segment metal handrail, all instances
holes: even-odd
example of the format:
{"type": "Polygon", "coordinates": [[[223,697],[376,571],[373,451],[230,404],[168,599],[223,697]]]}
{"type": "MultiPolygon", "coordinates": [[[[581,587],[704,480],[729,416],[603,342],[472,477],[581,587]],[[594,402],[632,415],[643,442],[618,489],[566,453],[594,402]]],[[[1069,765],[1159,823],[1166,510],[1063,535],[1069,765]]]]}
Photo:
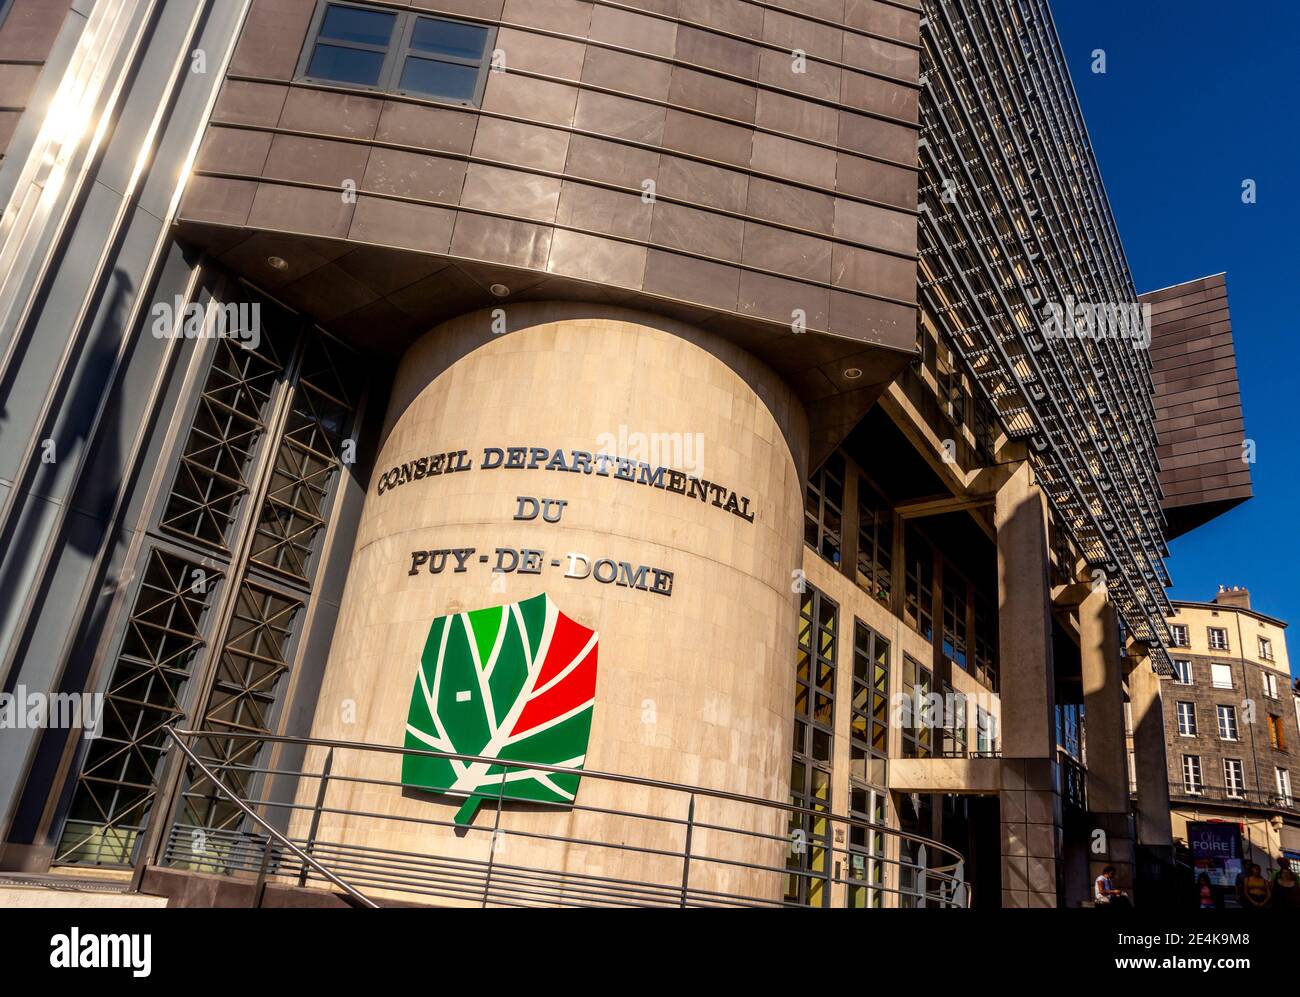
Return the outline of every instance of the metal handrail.
{"type": "MultiPolygon", "coordinates": [[[[570,808],[686,827],[686,850],[682,852],[595,840],[559,839],[575,844],[644,852],[683,860],[681,882],[670,889],[657,882],[638,883],[547,869],[494,864],[495,844],[481,884],[471,876],[484,863],[452,856],[425,855],[316,840],[320,814],[443,826],[445,821],[325,807],[323,790],[328,781],[399,786],[403,783],[331,773],[216,763],[215,769],[231,768],[247,774],[321,780],[315,804],[266,799],[242,799],[184,743],[185,738],[212,737],[214,732],[167,727],[168,732],[221,796],[226,797],[305,865],[290,876],[302,887],[308,878],[307,865],[358,899],[361,891],[321,865],[314,852],[361,886],[480,900],[486,906],[493,877],[498,878],[498,897],[539,900],[546,886],[566,882],[559,903],[572,903],[586,895],[598,902],[633,901],[685,907],[688,901],[742,905],[803,906],[789,901],[722,893],[689,885],[693,864],[795,876],[829,886],[840,885],[870,891],[868,896],[895,894],[922,905],[969,906],[972,889],[964,880],[964,857],[941,841],[866,820],[735,792],[594,770],[581,770],[582,777],[688,795],[690,808],[687,819],[574,805],[570,808]],[[694,827],[777,841],[788,837],[713,825],[695,817],[696,798],[713,799],[806,817],[871,834],[887,835],[913,850],[918,861],[908,862],[905,846],[897,857],[888,857],[882,850],[835,846],[830,834],[809,839],[806,846],[824,858],[820,869],[767,865],[738,858],[692,852],[690,837],[694,827]],[[838,857],[853,863],[864,858],[882,869],[893,866],[914,876],[917,888],[831,872],[838,857]],[[273,828],[253,810],[257,806],[312,814],[310,837],[298,843],[273,828]],[[948,865],[929,865],[927,855],[951,859],[948,865]]],[[[222,731],[219,738],[329,749],[329,759],[336,749],[503,764],[499,758],[333,739],[222,731]]],[[[226,838],[225,870],[253,871],[258,843],[249,844],[240,830],[194,827],[226,838]]],[[[555,839],[554,835],[521,830],[500,831],[501,799],[499,794],[475,794],[497,799],[497,825],[483,830],[542,840],[555,839]]],[[[164,864],[178,855],[172,849],[179,823],[165,836],[155,860],[164,864]]],[[[270,840],[261,851],[258,892],[271,870],[270,840]]],[[[573,769],[538,763],[518,764],[530,770],[573,774],[573,769]]]]}
{"type": "Polygon", "coordinates": [[[194,765],[243,812],[254,820],[269,836],[274,838],[299,858],[341,889],[364,907],[378,909],[378,905],[318,862],[260,816],[236,794],[227,787],[220,779],[183,741],[182,734],[193,734],[188,731],[179,731],[170,725],[163,728],[194,765]]]}

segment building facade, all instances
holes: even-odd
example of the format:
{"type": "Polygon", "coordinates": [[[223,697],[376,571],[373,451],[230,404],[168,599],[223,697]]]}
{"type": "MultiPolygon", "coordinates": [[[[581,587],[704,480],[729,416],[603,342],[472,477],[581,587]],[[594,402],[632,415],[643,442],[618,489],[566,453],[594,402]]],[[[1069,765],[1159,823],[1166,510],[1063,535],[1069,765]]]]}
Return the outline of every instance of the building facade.
{"type": "Polygon", "coordinates": [[[1247,589],[1222,587],[1210,603],[1176,602],[1170,625],[1175,674],[1161,681],[1168,746],[1173,831],[1176,842],[1186,848],[1188,821],[1226,821],[1240,824],[1247,857],[1266,870],[1276,870],[1280,856],[1300,861],[1300,810],[1291,783],[1300,761],[1295,690],[1285,641],[1285,623],[1252,610],[1247,589]]]}
{"type": "Polygon", "coordinates": [[[1200,522],[1246,495],[1213,493],[1215,468],[1242,433],[1240,421],[1177,420],[1204,345],[1214,398],[1237,391],[1222,281],[1212,345],[1181,335],[1204,281],[1138,298],[1044,0],[620,3],[604,0],[167,0],[12,0],[0,25],[7,144],[0,170],[0,392],[0,674],[11,711],[0,735],[0,868],[66,874],[116,869],[143,889],[186,895],[203,876],[320,885],[324,868],[381,896],[415,893],[445,902],[746,902],[787,906],[1074,905],[1107,862],[1138,888],[1173,858],[1160,675],[1170,674],[1166,553],[1172,480],[1200,474],[1206,489],[1177,491],[1179,514],[1200,522]],[[82,696],[99,719],[92,730],[18,719],[17,704],[82,696]],[[1126,769],[1125,708],[1136,762],[1136,804],[1126,769]]]}

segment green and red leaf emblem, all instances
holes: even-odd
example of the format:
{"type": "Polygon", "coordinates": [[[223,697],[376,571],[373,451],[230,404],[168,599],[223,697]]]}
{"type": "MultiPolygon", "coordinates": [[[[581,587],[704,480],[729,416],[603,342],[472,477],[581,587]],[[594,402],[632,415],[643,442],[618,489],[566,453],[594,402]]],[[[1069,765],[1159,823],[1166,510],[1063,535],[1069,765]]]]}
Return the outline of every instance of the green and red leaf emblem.
{"type": "Polygon", "coordinates": [[[440,617],[433,621],[421,660],[410,706],[404,746],[498,759],[508,765],[404,755],[401,781],[406,785],[467,798],[454,820],[469,823],[481,802],[498,798],[561,803],[574,801],[586,755],[591,725],[597,669],[597,634],[561,614],[546,594],[516,603],[440,617]],[[525,767],[530,763],[557,766],[574,771],[555,774],[525,767]]]}

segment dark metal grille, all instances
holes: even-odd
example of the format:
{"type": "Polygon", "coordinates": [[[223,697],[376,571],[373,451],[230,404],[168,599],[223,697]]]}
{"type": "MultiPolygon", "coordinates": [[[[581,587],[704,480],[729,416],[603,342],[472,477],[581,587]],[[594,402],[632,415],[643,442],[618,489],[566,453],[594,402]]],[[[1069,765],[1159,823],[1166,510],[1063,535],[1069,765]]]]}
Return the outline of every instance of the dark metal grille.
{"type": "Polygon", "coordinates": [[[309,339],[282,442],[277,451],[272,477],[259,517],[252,556],[253,562],[277,569],[305,582],[310,576],[309,562],[319,535],[327,521],[331,487],[342,461],[345,436],[350,429],[361,387],[355,372],[355,356],[341,345],[320,335],[309,339]]]}
{"type": "MultiPolygon", "coordinates": [[[[218,281],[227,303],[215,307],[256,323],[238,327],[256,337],[218,339],[158,522],[154,546],[142,555],[150,566],[110,676],[106,710],[109,737],[91,743],[61,837],[59,861],[128,864],[137,860],[137,841],[152,810],[167,817],[177,811],[172,779],[163,775],[163,726],[196,714],[204,731],[203,751],[234,770],[246,771],[256,763],[260,742],[231,736],[274,734],[278,705],[293,661],[295,632],[304,616],[337,484],[353,445],[349,438],[363,389],[364,366],[356,355],[309,322],[242,284],[218,281]],[[200,589],[182,575],[207,571],[200,589]],[[163,553],[174,545],[183,553],[163,553]]],[[[237,832],[245,817],[238,808],[201,781],[190,787],[180,811],[188,826],[237,832]]],[[[239,782],[240,795],[256,792],[256,785],[239,782]]]]}
{"type": "Polygon", "coordinates": [[[127,626],[127,630],[105,697],[101,735],[90,742],[56,854],[56,862],[80,862],[90,864],[128,864],[152,808],[161,761],[169,743],[165,728],[184,716],[185,695],[195,662],[204,647],[203,622],[214,580],[210,571],[180,557],[156,549],[151,552],[127,626]]]}
{"type": "MultiPolygon", "coordinates": [[[[250,489],[249,479],[257,446],[267,427],[266,421],[275,387],[283,376],[288,357],[277,337],[265,334],[256,350],[247,348],[234,338],[220,339],[175,476],[170,497],[160,523],[162,529],[205,542],[224,550],[229,548],[230,535],[242,501],[250,489]]],[[[259,334],[269,333],[270,323],[263,323],[259,334]]]]}
{"type": "Polygon", "coordinates": [[[1168,672],[1164,616],[1170,615],[1163,514],[1160,510],[1149,358],[1144,349],[1114,338],[1049,338],[1039,322],[1049,302],[1088,302],[1103,305],[1133,305],[1136,295],[1045,0],[927,0],[922,25],[920,291],[921,305],[958,354],[1012,438],[1027,441],[1037,477],[1054,511],[1088,563],[1105,571],[1111,597],[1133,638],[1151,644],[1153,667],[1168,672]]]}
{"type": "MultiPolygon", "coordinates": [[[[281,682],[290,669],[289,648],[294,631],[293,625],[303,605],[299,601],[245,582],[240,589],[233,617],[217,667],[201,728],[205,733],[197,745],[204,753],[232,769],[231,787],[243,797],[252,794],[251,775],[240,766],[252,766],[262,742],[220,736],[228,733],[261,734],[272,733],[271,720],[281,682]]],[[[199,779],[186,796],[185,822],[211,828],[228,828],[243,821],[243,814],[228,800],[223,800],[211,785],[199,779]]]]}

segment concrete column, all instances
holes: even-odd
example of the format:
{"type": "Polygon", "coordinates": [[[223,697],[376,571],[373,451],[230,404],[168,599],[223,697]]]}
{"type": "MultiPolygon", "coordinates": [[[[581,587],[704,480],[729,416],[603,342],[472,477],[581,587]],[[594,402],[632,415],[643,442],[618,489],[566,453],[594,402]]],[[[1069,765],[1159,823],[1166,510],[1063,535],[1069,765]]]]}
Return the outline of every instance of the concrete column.
{"type": "Polygon", "coordinates": [[[1122,680],[1116,615],[1104,588],[1094,589],[1078,607],[1081,671],[1086,717],[1087,800],[1094,823],[1089,839],[1089,878],[1095,878],[1107,864],[1115,865],[1119,887],[1132,889],[1135,857],[1129,797],[1122,680]],[[1104,850],[1096,850],[1096,830],[1104,832],[1104,850]]]}
{"type": "Polygon", "coordinates": [[[1022,462],[995,495],[999,592],[999,667],[1002,714],[1002,748],[1005,758],[1053,758],[1055,748],[1053,659],[1052,655],[1047,517],[1043,495],[1033,482],[1028,461],[1022,462]]]}
{"type": "Polygon", "coordinates": [[[1129,674],[1129,691],[1132,717],[1137,791],[1137,836],[1141,846],[1152,848],[1172,848],[1169,785],[1160,679],[1151,669],[1149,659],[1142,657],[1129,674]]]}
{"type": "Polygon", "coordinates": [[[999,584],[999,666],[1002,715],[1001,727],[1003,756],[1001,807],[1003,905],[1013,907],[1053,907],[1057,905],[1058,860],[1062,806],[1056,790],[1053,669],[1048,561],[1047,513],[1044,498],[1033,482],[1029,462],[1022,462],[1015,468],[995,496],[999,584]]]}

